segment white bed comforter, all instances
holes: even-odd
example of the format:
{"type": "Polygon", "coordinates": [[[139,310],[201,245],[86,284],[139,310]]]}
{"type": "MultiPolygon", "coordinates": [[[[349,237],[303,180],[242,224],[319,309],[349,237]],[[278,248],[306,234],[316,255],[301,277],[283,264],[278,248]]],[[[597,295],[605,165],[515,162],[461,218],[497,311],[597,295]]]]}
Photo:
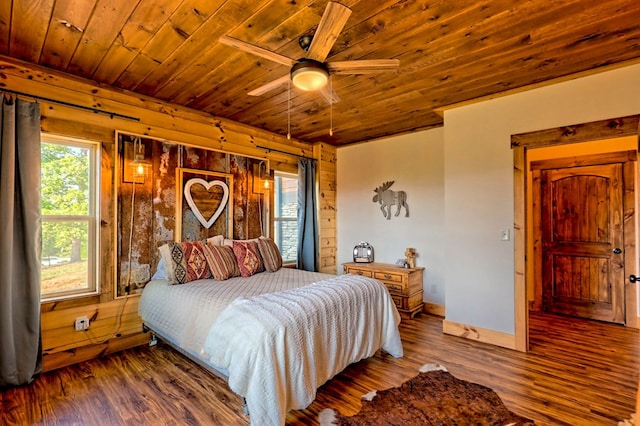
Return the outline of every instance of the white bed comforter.
{"type": "Polygon", "coordinates": [[[404,355],[398,328],[400,317],[386,288],[374,279],[352,275],[343,275],[299,288],[235,300],[216,318],[205,341],[204,350],[210,363],[228,371],[230,389],[246,399],[252,425],[284,425],[287,411],[306,408],[315,398],[316,389],[350,364],[371,356],[381,347],[396,358],[404,355]]]}
{"type": "Polygon", "coordinates": [[[211,326],[219,314],[234,300],[240,297],[252,297],[260,294],[278,292],[299,287],[333,277],[332,275],[287,268],[283,268],[273,273],[264,272],[248,277],[237,277],[222,281],[208,279],[195,281],[180,285],[170,285],[166,279],[150,281],[143,290],[139,305],[139,313],[145,324],[175,345],[195,356],[204,359],[203,345],[211,326]]]}

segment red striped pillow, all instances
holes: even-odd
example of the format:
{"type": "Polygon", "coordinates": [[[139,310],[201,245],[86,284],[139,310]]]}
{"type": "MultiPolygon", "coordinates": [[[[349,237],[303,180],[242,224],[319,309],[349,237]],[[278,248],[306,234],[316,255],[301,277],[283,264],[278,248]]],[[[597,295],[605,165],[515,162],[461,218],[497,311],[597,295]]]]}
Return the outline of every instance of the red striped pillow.
{"type": "Polygon", "coordinates": [[[225,280],[232,277],[240,276],[240,271],[232,248],[228,246],[205,244],[205,254],[210,269],[215,279],[221,281],[225,280]]]}
{"type": "Polygon", "coordinates": [[[259,252],[264,264],[265,270],[269,272],[274,272],[278,270],[282,267],[283,261],[281,255],[277,246],[273,240],[269,238],[264,237],[260,237],[257,242],[259,252]]]}

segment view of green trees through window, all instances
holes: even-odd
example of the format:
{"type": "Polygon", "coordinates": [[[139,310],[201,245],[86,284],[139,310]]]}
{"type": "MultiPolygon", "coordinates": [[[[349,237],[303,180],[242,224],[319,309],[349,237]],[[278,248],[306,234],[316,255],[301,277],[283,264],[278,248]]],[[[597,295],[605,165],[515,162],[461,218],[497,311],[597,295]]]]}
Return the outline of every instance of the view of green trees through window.
{"type": "Polygon", "coordinates": [[[95,229],[94,210],[92,203],[94,196],[94,160],[95,144],[68,143],[58,142],[53,143],[43,142],[41,146],[41,202],[42,226],[41,288],[43,297],[73,294],[93,290],[95,285],[91,276],[91,251],[94,245],[92,235],[95,229]]]}

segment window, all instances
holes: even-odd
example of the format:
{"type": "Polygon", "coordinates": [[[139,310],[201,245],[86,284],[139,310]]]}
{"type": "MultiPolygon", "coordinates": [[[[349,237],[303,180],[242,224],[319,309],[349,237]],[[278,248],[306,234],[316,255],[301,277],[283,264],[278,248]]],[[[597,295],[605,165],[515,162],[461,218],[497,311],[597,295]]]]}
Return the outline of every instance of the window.
{"type": "Polygon", "coordinates": [[[274,182],[274,227],[275,241],[281,252],[284,263],[295,263],[297,259],[298,231],[298,175],[276,172],[274,182]]]}
{"type": "Polygon", "coordinates": [[[98,143],[42,135],[41,152],[41,204],[42,226],[41,285],[41,294],[42,300],[58,299],[73,296],[93,294],[98,292],[97,278],[98,226],[98,198],[99,178],[98,143]]]}

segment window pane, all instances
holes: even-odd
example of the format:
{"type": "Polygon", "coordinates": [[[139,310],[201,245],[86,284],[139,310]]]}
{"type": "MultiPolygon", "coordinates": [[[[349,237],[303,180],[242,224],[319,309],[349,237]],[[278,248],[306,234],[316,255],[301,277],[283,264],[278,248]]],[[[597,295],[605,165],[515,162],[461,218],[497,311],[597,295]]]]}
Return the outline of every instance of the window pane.
{"type": "Polygon", "coordinates": [[[298,177],[295,175],[291,175],[276,173],[274,184],[274,239],[280,250],[284,262],[289,263],[294,263],[297,259],[298,225],[297,223],[298,209],[298,177]]]}
{"type": "Polygon", "coordinates": [[[275,210],[276,208],[275,217],[278,218],[297,218],[297,209],[298,197],[297,193],[298,179],[280,175],[276,175],[275,180],[275,210]]]}
{"type": "Polygon", "coordinates": [[[41,166],[41,183],[42,193],[41,206],[43,215],[88,215],[90,204],[89,192],[91,183],[90,174],[90,149],[81,147],[50,143],[41,143],[41,150],[42,161],[41,166]]]}
{"type": "Polygon", "coordinates": [[[99,143],[66,138],[43,134],[41,146],[41,203],[42,225],[41,268],[41,292],[42,300],[53,300],[71,296],[96,294],[99,288],[96,272],[98,242],[97,225],[99,212],[97,190],[99,184],[98,153],[99,143]]]}
{"type": "Polygon", "coordinates": [[[275,232],[275,241],[281,253],[284,263],[296,262],[297,258],[298,227],[297,220],[290,220],[288,221],[276,221],[274,226],[275,232]]]}
{"type": "Polygon", "coordinates": [[[89,229],[89,221],[76,221],[72,220],[48,221],[44,219],[42,226],[41,290],[43,294],[73,291],[90,289],[89,269],[88,265],[89,229]]]}

